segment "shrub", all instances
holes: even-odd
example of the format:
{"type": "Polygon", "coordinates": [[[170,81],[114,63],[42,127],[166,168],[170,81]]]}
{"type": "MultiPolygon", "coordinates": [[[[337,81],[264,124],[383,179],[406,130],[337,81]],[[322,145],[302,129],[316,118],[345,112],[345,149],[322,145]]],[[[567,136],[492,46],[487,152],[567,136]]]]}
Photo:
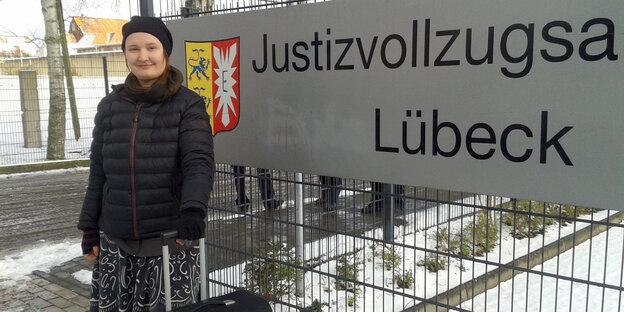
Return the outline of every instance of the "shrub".
{"type": "Polygon", "coordinates": [[[466,257],[470,257],[472,254],[472,241],[471,239],[469,243],[467,240],[462,240],[460,236],[458,234],[457,238],[456,238],[452,240],[454,248],[453,250],[453,254],[454,254],[466,257]]]}
{"type": "Polygon", "coordinates": [[[595,209],[578,206],[539,202],[535,201],[519,200],[503,205],[503,209],[512,210],[503,216],[503,223],[509,226],[513,227],[512,234],[515,238],[521,239],[527,237],[531,237],[544,232],[547,226],[554,224],[559,220],[561,225],[566,225],[568,221],[558,218],[576,218],[579,216],[589,214],[595,212],[595,209]],[[517,211],[530,213],[517,213],[517,211]]]}
{"type": "Polygon", "coordinates": [[[437,272],[437,271],[446,269],[447,265],[447,262],[445,258],[435,253],[429,253],[425,261],[425,267],[431,272],[437,272]]]}
{"type": "Polygon", "coordinates": [[[311,311],[314,312],[322,312],[323,310],[323,306],[325,306],[329,307],[329,304],[325,303],[321,303],[318,299],[315,299],[310,306],[306,307],[306,309],[311,311]]]}
{"type": "Polygon", "coordinates": [[[355,292],[356,290],[354,283],[348,281],[357,280],[357,276],[361,262],[356,260],[354,256],[346,256],[344,255],[339,257],[337,263],[336,272],[337,276],[342,278],[346,280],[336,279],[336,286],[337,290],[345,290],[355,292]]]}
{"type": "MultiPolygon", "coordinates": [[[[474,255],[481,256],[485,253],[493,249],[497,244],[499,229],[495,217],[488,215],[488,210],[481,210],[475,214],[476,220],[465,227],[461,233],[449,235],[448,230],[444,228],[439,229],[436,233],[437,249],[452,254],[467,257],[474,255]]],[[[429,257],[426,261],[426,265],[430,271],[436,271],[441,267],[429,257]]]]}
{"type": "Polygon", "coordinates": [[[409,288],[413,285],[414,281],[414,277],[411,269],[407,271],[405,271],[401,274],[402,273],[398,273],[394,275],[394,278],[398,287],[403,288],[409,288]]]}
{"type": "Polygon", "coordinates": [[[353,307],[355,303],[355,298],[353,296],[349,296],[347,302],[347,303],[349,307],[353,307]]]}
{"type": "Polygon", "coordinates": [[[503,216],[503,222],[504,224],[512,227],[512,235],[516,238],[521,239],[527,237],[534,237],[541,224],[541,219],[539,219],[529,215],[521,213],[517,213],[518,211],[523,212],[528,212],[531,206],[538,206],[526,201],[518,201],[515,205],[511,207],[513,212],[507,213],[503,216]]]}
{"type": "MultiPolygon", "coordinates": [[[[594,212],[594,209],[584,207],[569,205],[565,205],[551,204],[556,215],[560,214],[561,217],[572,218],[576,218],[582,215],[586,215],[594,212]]],[[[562,225],[566,225],[568,221],[564,220],[560,220],[562,225]]]]}
{"type": "Polygon", "coordinates": [[[474,244],[472,252],[476,256],[481,256],[485,253],[490,251],[497,245],[498,234],[499,230],[494,217],[490,216],[489,215],[487,210],[482,210],[476,213],[476,221],[464,231],[468,233],[471,237],[470,242],[472,244],[474,238],[474,244]]]}
{"type": "Polygon", "coordinates": [[[296,276],[295,269],[297,262],[293,251],[290,251],[286,244],[279,243],[268,242],[263,246],[256,248],[256,257],[246,264],[244,271],[246,284],[250,290],[271,299],[280,297],[291,292],[294,285],[296,276]]]}
{"type": "Polygon", "coordinates": [[[383,264],[386,270],[390,271],[397,267],[401,265],[402,257],[398,253],[393,246],[386,246],[384,245],[381,252],[377,251],[377,244],[372,247],[374,250],[374,256],[383,259],[383,264]]]}
{"type": "Polygon", "coordinates": [[[452,252],[454,246],[452,244],[449,239],[449,234],[447,228],[439,228],[435,234],[435,238],[437,242],[437,248],[440,250],[447,252],[452,252]]]}
{"type": "Polygon", "coordinates": [[[464,256],[467,257],[472,254],[472,250],[470,247],[472,244],[472,238],[468,239],[469,235],[465,233],[455,234],[451,234],[449,239],[449,234],[447,228],[440,228],[435,235],[435,238],[437,242],[437,249],[451,254],[464,256]],[[462,241],[462,235],[463,234],[464,238],[462,241]]]}

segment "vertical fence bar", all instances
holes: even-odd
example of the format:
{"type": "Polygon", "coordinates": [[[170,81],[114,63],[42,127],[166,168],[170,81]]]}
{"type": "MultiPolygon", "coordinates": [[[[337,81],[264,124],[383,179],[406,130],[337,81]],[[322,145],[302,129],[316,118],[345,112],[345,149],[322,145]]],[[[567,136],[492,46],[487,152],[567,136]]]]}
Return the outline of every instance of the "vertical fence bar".
{"type": "Polygon", "coordinates": [[[394,240],[394,202],[393,185],[391,184],[384,183],[383,188],[384,197],[383,200],[384,213],[383,218],[384,218],[383,233],[383,238],[385,242],[392,243],[394,240]]]}
{"type": "MultiPolygon", "coordinates": [[[[295,248],[296,258],[299,263],[303,263],[304,258],[304,248],[303,227],[302,225],[304,221],[303,204],[303,178],[302,173],[296,173],[295,176],[296,183],[295,194],[295,206],[296,212],[295,221],[297,225],[296,228],[296,243],[295,248]]],[[[305,294],[305,280],[304,278],[305,274],[305,270],[300,270],[296,276],[296,295],[299,297],[303,297],[305,294]]]]}
{"type": "Polygon", "coordinates": [[[153,1],[151,0],[140,0],[139,3],[140,15],[143,16],[154,16],[153,3],[153,1]]]}
{"type": "Polygon", "coordinates": [[[108,70],[107,57],[105,56],[102,57],[103,71],[104,80],[105,94],[108,95],[109,93],[109,83],[108,70]]]}

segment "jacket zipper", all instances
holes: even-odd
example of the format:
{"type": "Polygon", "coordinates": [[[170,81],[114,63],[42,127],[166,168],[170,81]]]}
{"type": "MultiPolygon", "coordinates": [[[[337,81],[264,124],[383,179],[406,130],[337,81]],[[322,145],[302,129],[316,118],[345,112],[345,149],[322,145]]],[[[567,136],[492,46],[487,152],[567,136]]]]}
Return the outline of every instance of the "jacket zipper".
{"type": "Polygon", "coordinates": [[[134,115],[132,131],[131,136],[129,156],[130,165],[131,193],[131,203],[133,222],[134,238],[138,240],[139,239],[138,222],[137,218],[136,199],[135,174],[135,162],[134,164],[136,134],[138,126],[138,121],[140,113],[143,103],[139,103],[136,110],[134,115]]]}

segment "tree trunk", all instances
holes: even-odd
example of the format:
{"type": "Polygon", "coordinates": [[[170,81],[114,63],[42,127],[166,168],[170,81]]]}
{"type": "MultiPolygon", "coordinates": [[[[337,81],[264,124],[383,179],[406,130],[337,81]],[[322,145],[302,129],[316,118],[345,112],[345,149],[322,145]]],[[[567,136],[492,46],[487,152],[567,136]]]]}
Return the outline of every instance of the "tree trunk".
{"type": "Polygon", "coordinates": [[[80,136],[80,127],[77,109],[77,107],[74,89],[73,79],[71,71],[71,65],[65,33],[62,5],[61,0],[56,0],[57,20],[60,22],[58,23],[60,36],[62,51],[63,63],[65,75],[67,86],[67,92],[69,99],[70,108],[75,140],[79,140],[80,136]]]}
{"type": "Polygon", "coordinates": [[[63,65],[60,49],[60,36],[65,34],[60,34],[58,23],[63,21],[58,21],[55,0],[41,0],[42,10],[44,18],[46,35],[45,37],[47,56],[49,83],[50,94],[47,155],[47,160],[56,160],[65,159],[65,118],[66,106],[63,65]]]}

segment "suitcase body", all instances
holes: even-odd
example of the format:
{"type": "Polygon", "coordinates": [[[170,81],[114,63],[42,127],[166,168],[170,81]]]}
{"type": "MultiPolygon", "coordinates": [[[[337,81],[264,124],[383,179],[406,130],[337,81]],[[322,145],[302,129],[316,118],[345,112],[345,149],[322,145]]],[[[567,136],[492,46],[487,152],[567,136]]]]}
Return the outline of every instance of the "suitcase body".
{"type": "MultiPolygon", "coordinates": [[[[199,242],[200,252],[200,280],[201,278],[200,297],[201,301],[191,305],[174,309],[175,312],[238,312],[246,311],[251,312],[273,312],[267,301],[263,297],[246,290],[240,290],[221,296],[211,298],[207,298],[207,289],[206,262],[205,239],[201,238],[199,242]]],[[[169,252],[166,240],[177,237],[177,231],[172,231],[162,234],[163,262],[163,274],[166,304],[166,311],[172,311],[171,306],[171,289],[169,277],[169,252]]]]}
{"type": "Polygon", "coordinates": [[[238,291],[217,297],[210,298],[194,304],[187,306],[175,309],[174,312],[227,312],[225,311],[234,312],[241,312],[245,311],[258,312],[271,312],[272,310],[270,306],[265,299],[260,296],[246,290],[238,290],[238,291]]]}

